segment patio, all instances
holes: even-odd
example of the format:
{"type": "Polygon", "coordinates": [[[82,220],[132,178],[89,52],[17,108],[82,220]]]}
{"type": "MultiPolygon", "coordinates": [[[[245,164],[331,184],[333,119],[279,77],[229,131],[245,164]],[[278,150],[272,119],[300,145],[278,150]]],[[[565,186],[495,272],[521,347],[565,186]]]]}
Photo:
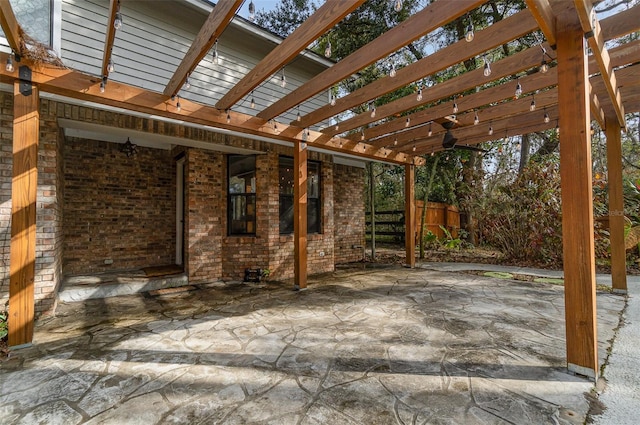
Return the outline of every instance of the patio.
{"type": "MultiPolygon", "coordinates": [[[[17,351],[0,367],[0,416],[8,423],[191,423],[366,424],[451,423],[480,424],[492,423],[583,424],[589,408],[588,394],[593,388],[593,382],[566,372],[563,287],[555,285],[500,279],[451,272],[394,267],[386,269],[350,269],[310,279],[309,291],[292,292],[290,283],[232,284],[210,283],[185,291],[171,290],[162,295],[141,294],[59,305],[56,317],[39,321],[33,347],[17,351]]],[[[625,303],[623,296],[597,291],[599,360],[602,365],[625,303]]]]}

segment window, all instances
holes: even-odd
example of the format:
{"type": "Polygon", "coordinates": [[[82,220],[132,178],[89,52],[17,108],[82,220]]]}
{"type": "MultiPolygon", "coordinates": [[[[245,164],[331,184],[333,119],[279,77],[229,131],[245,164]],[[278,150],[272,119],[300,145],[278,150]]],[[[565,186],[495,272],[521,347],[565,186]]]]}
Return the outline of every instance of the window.
{"type": "MultiPolygon", "coordinates": [[[[52,0],[22,0],[18,1],[12,1],[11,4],[17,20],[27,34],[47,46],[51,46],[52,42],[52,12],[52,0]]],[[[0,30],[0,37],[6,38],[1,28],[0,30]]]]}
{"type": "MultiPolygon", "coordinates": [[[[294,183],[293,158],[287,157],[280,157],[279,162],[279,212],[280,234],[287,234],[293,233],[294,229],[294,183]]],[[[320,187],[320,171],[321,165],[319,162],[307,161],[307,233],[321,233],[321,210],[320,187]]]]}
{"type": "Polygon", "coordinates": [[[231,235],[254,235],[256,231],[256,161],[254,156],[230,155],[228,158],[228,233],[231,235]]]}

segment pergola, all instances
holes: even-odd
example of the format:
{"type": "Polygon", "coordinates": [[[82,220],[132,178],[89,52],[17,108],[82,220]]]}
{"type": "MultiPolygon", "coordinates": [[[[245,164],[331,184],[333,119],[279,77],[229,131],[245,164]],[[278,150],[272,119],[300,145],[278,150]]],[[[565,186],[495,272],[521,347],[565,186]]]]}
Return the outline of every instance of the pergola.
{"type": "MultiPolygon", "coordinates": [[[[436,1],[252,116],[230,110],[247,94],[278,71],[365,1],[329,0],[255,66],[212,107],[183,99],[179,111],[171,100],[238,11],[244,0],[219,0],[162,93],[110,81],[108,65],[116,31],[112,25],[119,8],[118,0],[110,0],[110,19],[104,29],[105,37],[102,75],[98,77],[68,69],[30,61],[9,0],[0,0],[1,25],[13,51],[23,58],[14,71],[0,70],[0,82],[14,84],[13,162],[9,346],[29,344],[33,335],[35,258],[38,121],[39,92],[46,92],[137,112],[295,144],[295,285],[306,289],[306,162],[309,146],[368,159],[404,165],[405,173],[407,266],[415,267],[414,167],[424,164],[423,155],[443,150],[443,137],[454,137],[463,145],[474,145],[493,139],[561,127],[560,143],[567,349],[568,369],[595,378],[599,370],[597,350],[590,124],[595,119],[607,135],[613,288],[617,291],[626,292],[622,176],[621,131],[626,130],[625,113],[640,111],[640,39],[609,50],[604,43],[640,30],[640,5],[598,21],[591,0],[526,0],[527,9],[476,32],[472,41],[461,40],[338,99],[291,122],[277,122],[278,117],[308,99],[422,37],[482,6],[487,0],[436,1]],[[313,131],[309,128],[349,110],[538,30],[544,35],[544,42],[491,64],[491,73],[481,67],[391,102],[333,125],[313,131]],[[535,92],[536,109],[532,111],[530,95],[535,92]],[[522,88],[524,96],[513,96],[517,86],[522,88]],[[476,124],[477,111],[481,110],[482,124],[476,124]],[[100,89],[109,80],[108,90],[100,89]],[[463,95],[473,88],[478,92],[463,95]]],[[[0,59],[4,65],[10,55],[1,53],[0,59]]]]}

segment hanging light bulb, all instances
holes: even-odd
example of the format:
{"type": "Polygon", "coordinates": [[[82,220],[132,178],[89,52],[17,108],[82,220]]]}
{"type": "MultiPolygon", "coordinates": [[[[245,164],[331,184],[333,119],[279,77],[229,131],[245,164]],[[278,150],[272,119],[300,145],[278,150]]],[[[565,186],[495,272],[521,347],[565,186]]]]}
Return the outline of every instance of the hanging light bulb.
{"type": "Polygon", "coordinates": [[[331,106],[335,106],[336,104],[336,99],[335,95],[331,94],[330,97],[330,104],[331,106]]]}
{"type": "Polygon", "coordinates": [[[12,54],[7,57],[6,63],[6,67],[5,68],[7,72],[13,72],[14,70],[14,66],[12,58],[12,54]]]}
{"type": "Polygon", "coordinates": [[[546,109],[545,107],[544,117],[543,119],[544,123],[548,123],[550,122],[550,118],[547,112],[546,113],[546,109]]]}
{"type": "Polygon", "coordinates": [[[372,102],[369,103],[369,108],[371,112],[370,113],[371,118],[375,118],[376,114],[376,107],[374,103],[372,102]]]}
{"type": "Polygon", "coordinates": [[[226,111],[226,122],[229,123],[230,123],[231,120],[230,111],[228,108],[226,111]]]}
{"type": "Polygon", "coordinates": [[[453,106],[452,110],[453,114],[457,114],[459,110],[458,106],[456,101],[454,100],[453,106]]]}
{"type": "Polygon", "coordinates": [[[176,108],[179,113],[181,110],[180,97],[181,96],[177,95],[177,99],[176,108]]]}
{"type": "Polygon", "coordinates": [[[255,109],[255,104],[254,91],[251,92],[251,96],[250,105],[251,109],[255,109]]]}
{"type": "Polygon", "coordinates": [[[473,23],[469,15],[468,16],[469,22],[467,28],[466,27],[465,39],[468,43],[469,42],[473,41],[474,37],[474,30],[473,23]]]}
{"type": "Polygon", "coordinates": [[[365,138],[364,127],[361,131],[361,140],[364,140],[365,138]]]}
{"type": "Polygon", "coordinates": [[[122,16],[120,12],[120,3],[118,0],[118,3],[117,10],[115,15],[113,24],[115,29],[118,30],[122,28],[123,22],[122,16]]]}
{"type": "Polygon", "coordinates": [[[297,110],[296,120],[299,122],[301,121],[301,116],[299,107],[298,105],[297,110]]]}
{"type": "Polygon", "coordinates": [[[398,140],[399,139],[395,138],[393,144],[395,146],[397,146],[398,142],[398,140]]]}
{"type": "Polygon", "coordinates": [[[390,77],[393,78],[397,75],[395,63],[392,63],[391,68],[389,74],[390,77]]]}
{"type": "Polygon", "coordinates": [[[479,118],[478,113],[479,112],[475,111],[474,120],[474,125],[478,125],[480,121],[479,118]]]}
{"type": "Polygon", "coordinates": [[[515,98],[518,99],[522,94],[522,87],[518,80],[515,91],[515,98]]]}
{"type": "Polygon", "coordinates": [[[113,61],[110,57],[108,64],[108,71],[109,73],[113,73],[115,70],[115,66],[113,61]]]}
{"type": "Polygon", "coordinates": [[[190,89],[191,85],[190,80],[190,73],[188,73],[186,77],[185,84],[184,82],[184,87],[186,90],[190,89]]]}
{"type": "Polygon", "coordinates": [[[104,93],[105,91],[105,85],[104,81],[101,81],[99,88],[100,92],[100,93],[104,93]]]}
{"type": "Polygon", "coordinates": [[[541,73],[547,73],[549,69],[549,66],[546,60],[546,50],[543,46],[542,49],[542,57],[541,64],[539,69],[541,73]]]}
{"type": "Polygon", "coordinates": [[[484,65],[483,74],[485,77],[489,77],[490,76],[492,71],[491,70],[490,64],[488,60],[485,55],[484,60],[484,65]]]}
{"type": "Polygon", "coordinates": [[[410,118],[407,118],[405,124],[405,128],[408,127],[409,127],[410,123],[410,118]]]}
{"type": "Polygon", "coordinates": [[[105,91],[108,80],[108,78],[107,76],[103,76],[102,80],[100,84],[100,93],[104,93],[105,91]]]}
{"type": "Polygon", "coordinates": [[[488,135],[492,136],[494,131],[492,125],[490,124],[488,131],[488,135]]]}
{"type": "Polygon", "coordinates": [[[535,95],[533,95],[529,110],[532,112],[535,111],[536,107],[535,99],[535,95]]]}
{"type": "Polygon", "coordinates": [[[516,144],[516,149],[519,150],[521,149],[521,144],[522,143],[518,142],[516,144]]]}
{"type": "Polygon", "coordinates": [[[330,58],[332,55],[332,47],[331,42],[332,41],[328,40],[325,49],[324,54],[326,58],[330,58]]]}
{"type": "Polygon", "coordinates": [[[415,152],[417,148],[415,144],[414,144],[412,148],[412,151],[415,152]]]}
{"type": "Polygon", "coordinates": [[[252,23],[255,19],[255,6],[253,2],[253,0],[251,0],[248,6],[248,10],[249,14],[248,18],[252,23]]]}
{"type": "Polygon", "coordinates": [[[399,12],[402,10],[403,6],[403,0],[394,0],[394,5],[393,3],[394,10],[395,12],[399,12]]]}
{"type": "Polygon", "coordinates": [[[280,86],[283,88],[285,88],[287,83],[286,78],[284,67],[283,66],[282,70],[280,82],[280,86]]]}
{"type": "Polygon", "coordinates": [[[428,137],[431,137],[433,133],[432,130],[432,122],[429,123],[428,137]]]}
{"type": "Polygon", "coordinates": [[[335,131],[338,131],[339,129],[339,124],[337,121],[334,127],[335,131]]]}
{"type": "Polygon", "coordinates": [[[423,98],[422,89],[421,87],[418,91],[416,99],[418,102],[422,101],[423,98]]]}
{"type": "Polygon", "coordinates": [[[212,53],[213,59],[213,63],[217,65],[220,63],[219,55],[218,50],[218,40],[216,40],[214,44],[213,52],[212,53]]]}

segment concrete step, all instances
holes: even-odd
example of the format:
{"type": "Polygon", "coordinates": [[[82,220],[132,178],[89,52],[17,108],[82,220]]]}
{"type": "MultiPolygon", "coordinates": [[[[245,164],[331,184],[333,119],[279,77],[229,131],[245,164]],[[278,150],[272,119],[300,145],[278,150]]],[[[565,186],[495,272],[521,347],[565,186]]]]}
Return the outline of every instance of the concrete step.
{"type": "Polygon", "coordinates": [[[62,302],[76,302],[89,299],[104,298],[126,295],[188,285],[189,281],[186,273],[181,273],[162,276],[147,277],[142,270],[131,270],[111,273],[79,275],[65,277],[58,295],[58,300],[62,302]]]}

